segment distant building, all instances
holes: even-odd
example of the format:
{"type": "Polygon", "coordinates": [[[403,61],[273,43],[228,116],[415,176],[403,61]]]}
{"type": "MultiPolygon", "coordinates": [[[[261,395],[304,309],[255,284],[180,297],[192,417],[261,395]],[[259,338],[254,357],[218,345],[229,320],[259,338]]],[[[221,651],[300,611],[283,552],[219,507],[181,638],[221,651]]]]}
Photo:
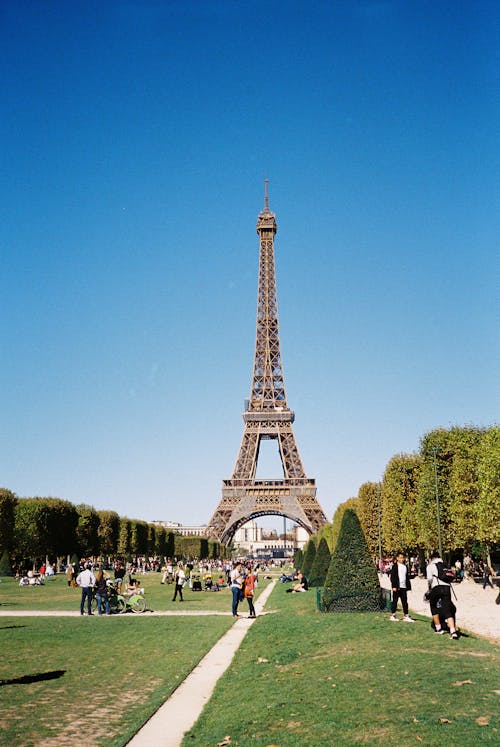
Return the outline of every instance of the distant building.
{"type": "MultiPolygon", "coordinates": [[[[257,526],[256,520],[250,520],[236,531],[233,540],[234,545],[252,554],[258,554],[262,552],[272,552],[276,550],[281,550],[285,547],[292,554],[297,549],[302,549],[309,538],[308,532],[298,525],[293,525],[286,534],[286,543],[282,533],[279,537],[276,531],[257,526]]],[[[183,536],[205,536],[207,525],[185,525],[172,521],[155,520],[151,523],[183,536]]]]}
{"type": "Polygon", "coordinates": [[[205,536],[206,532],[206,525],[183,525],[177,522],[169,521],[154,520],[151,523],[157,526],[161,526],[178,534],[184,536],[205,536]]]}

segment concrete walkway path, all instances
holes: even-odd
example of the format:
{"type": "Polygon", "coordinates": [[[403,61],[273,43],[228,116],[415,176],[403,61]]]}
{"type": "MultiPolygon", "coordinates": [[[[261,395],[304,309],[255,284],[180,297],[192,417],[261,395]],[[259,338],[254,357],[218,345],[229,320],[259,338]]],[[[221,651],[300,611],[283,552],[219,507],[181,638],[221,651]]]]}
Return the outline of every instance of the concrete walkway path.
{"type": "MultiPolygon", "coordinates": [[[[255,620],[247,618],[239,618],[228,631],[205,656],[175,691],[128,743],[127,747],[179,747],[185,734],[195,723],[212,694],[218,680],[229,666],[248,630],[255,620]]],[[[261,614],[265,604],[276,583],[272,581],[254,602],[257,615],[261,614]]]]}

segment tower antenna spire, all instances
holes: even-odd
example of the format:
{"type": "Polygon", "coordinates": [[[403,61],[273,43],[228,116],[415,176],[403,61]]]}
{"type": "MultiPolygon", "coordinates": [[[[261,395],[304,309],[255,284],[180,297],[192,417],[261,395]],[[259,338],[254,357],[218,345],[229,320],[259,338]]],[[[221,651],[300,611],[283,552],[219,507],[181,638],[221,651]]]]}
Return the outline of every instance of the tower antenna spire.
{"type": "Polygon", "coordinates": [[[264,209],[265,211],[269,211],[269,207],[268,188],[269,180],[266,178],[264,181],[264,209]]]}

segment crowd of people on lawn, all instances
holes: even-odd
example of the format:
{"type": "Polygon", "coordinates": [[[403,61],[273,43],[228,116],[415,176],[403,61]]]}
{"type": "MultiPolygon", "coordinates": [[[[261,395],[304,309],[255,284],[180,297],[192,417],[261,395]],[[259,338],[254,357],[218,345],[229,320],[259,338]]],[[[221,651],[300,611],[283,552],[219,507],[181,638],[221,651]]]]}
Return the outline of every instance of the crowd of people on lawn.
{"type": "MultiPolygon", "coordinates": [[[[231,592],[231,611],[234,618],[240,617],[239,604],[246,599],[250,619],[256,617],[254,598],[259,575],[269,573],[268,563],[251,560],[201,560],[184,564],[176,559],[165,559],[164,563],[139,558],[134,562],[124,563],[118,559],[106,570],[91,559],[83,559],[78,563],[68,563],[65,570],[68,586],[78,586],[81,590],[80,613],[91,615],[91,599],[96,596],[98,615],[110,614],[109,596],[111,592],[125,595],[144,594],[144,590],[135,574],[151,571],[161,572],[161,584],[174,584],[173,601],[184,601],[183,590],[187,585],[191,591],[219,591],[228,587],[231,592]]],[[[494,588],[491,580],[495,573],[494,569],[483,560],[475,561],[468,555],[464,555],[463,562],[456,560],[451,569],[447,569],[436,551],[429,559],[425,570],[428,586],[426,597],[429,602],[433,628],[438,635],[448,631],[452,639],[457,639],[459,635],[455,619],[456,613],[452,585],[465,579],[480,579],[484,588],[494,588]]],[[[389,576],[392,593],[390,621],[398,623],[397,610],[399,602],[403,612],[402,622],[414,622],[409,613],[408,593],[411,589],[411,579],[418,575],[424,575],[416,557],[407,558],[402,551],[392,560],[383,560],[378,569],[389,576]]],[[[34,586],[41,585],[55,574],[54,566],[48,562],[41,565],[37,572],[33,570],[19,575],[19,586],[34,586]]],[[[307,578],[298,568],[287,574],[283,567],[280,579],[282,583],[291,585],[286,592],[295,593],[305,592],[309,588],[307,578]]]]}

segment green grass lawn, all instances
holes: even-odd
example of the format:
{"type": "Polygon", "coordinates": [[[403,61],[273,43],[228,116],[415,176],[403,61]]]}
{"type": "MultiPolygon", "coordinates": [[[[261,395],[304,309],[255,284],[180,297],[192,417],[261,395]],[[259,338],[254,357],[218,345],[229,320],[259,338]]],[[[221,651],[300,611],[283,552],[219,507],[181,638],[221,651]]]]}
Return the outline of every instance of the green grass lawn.
{"type": "Polygon", "coordinates": [[[313,747],[362,745],[391,747],[422,744],[428,747],[468,747],[500,744],[500,648],[470,635],[454,642],[447,636],[437,636],[431,631],[428,619],[420,618],[415,624],[389,623],[387,614],[321,614],[315,611],[315,593],[288,595],[279,583],[268,601],[267,608],[276,613],[261,617],[248,633],[230,668],[218,683],[214,696],[197,723],[183,741],[183,747],[216,745],[229,735],[231,747],[313,747]]]}
{"type": "MultiPolygon", "coordinates": [[[[415,624],[389,623],[387,614],[321,614],[316,611],[314,590],[306,594],[285,594],[286,586],[278,583],[266,605],[267,613],[255,621],[200,719],[183,741],[183,746],[214,747],[229,734],[231,747],[318,747],[362,745],[391,747],[423,744],[429,747],[476,747],[500,744],[500,647],[470,635],[457,641],[431,633],[428,619],[420,618],[415,624]]],[[[157,617],[145,614],[98,618],[0,617],[0,700],[0,744],[12,747],[122,747],[231,625],[231,616],[157,617]]],[[[47,609],[79,609],[79,591],[66,588],[62,577],[39,589],[18,588],[11,579],[0,583],[0,609],[22,609],[28,604],[47,609]]],[[[230,592],[196,594],[186,590],[185,609],[230,609],[230,592]]],[[[184,607],[171,602],[172,587],[161,586],[157,573],[143,578],[147,597],[158,610],[184,607]]]]}
{"type": "Polygon", "coordinates": [[[0,617],[0,702],[0,744],[12,747],[121,747],[165,700],[232,623],[232,617],[211,616],[180,618],[133,615],[124,617],[64,618],[0,617]]]}
{"type": "MultiPolygon", "coordinates": [[[[79,611],[81,592],[79,588],[69,588],[64,575],[57,575],[40,587],[20,587],[14,578],[2,577],[0,585],[0,610],[4,612],[22,610],[61,611],[79,611]]],[[[187,585],[183,590],[184,602],[172,602],[174,584],[161,585],[161,573],[150,573],[136,576],[144,588],[148,608],[157,611],[195,611],[206,610],[231,612],[231,592],[227,588],[217,592],[192,592],[187,585]]],[[[261,578],[256,593],[256,597],[267,586],[268,580],[261,578]]],[[[244,611],[247,606],[244,601],[242,608],[244,611]]]]}

